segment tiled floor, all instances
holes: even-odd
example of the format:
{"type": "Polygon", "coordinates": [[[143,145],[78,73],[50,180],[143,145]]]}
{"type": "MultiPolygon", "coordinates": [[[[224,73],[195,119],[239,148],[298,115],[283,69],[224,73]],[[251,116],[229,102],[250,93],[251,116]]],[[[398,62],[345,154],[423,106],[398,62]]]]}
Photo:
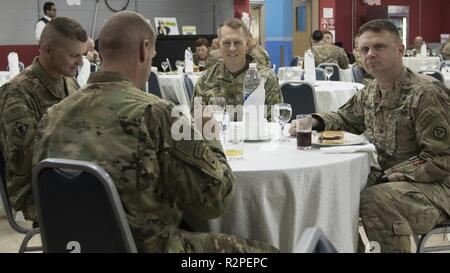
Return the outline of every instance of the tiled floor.
{"type": "MultiPolygon", "coordinates": [[[[21,243],[24,237],[24,235],[16,232],[11,228],[6,218],[7,217],[0,217],[0,253],[17,253],[21,243]]],[[[441,235],[437,235],[432,237],[427,245],[428,246],[450,245],[448,236],[441,235]]],[[[41,240],[39,234],[30,241],[29,246],[41,246],[41,240]]],[[[31,227],[31,222],[21,222],[22,226],[31,227]]],[[[367,239],[362,232],[363,243],[367,243],[367,239]]],[[[413,244],[412,249],[415,253],[415,245],[413,244]]],[[[450,253],[450,251],[447,252],[450,253]]]]}
{"type": "MultiPolygon", "coordinates": [[[[6,217],[0,217],[0,253],[17,253],[19,249],[21,243],[25,235],[18,233],[11,228],[8,222],[6,217]]],[[[30,241],[29,246],[40,246],[41,242],[40,235],[37,235],[30,241]]],[[[21,226],[23,224],[24,227],[31,227],[31,222],[21,222],[21,226]]]]}

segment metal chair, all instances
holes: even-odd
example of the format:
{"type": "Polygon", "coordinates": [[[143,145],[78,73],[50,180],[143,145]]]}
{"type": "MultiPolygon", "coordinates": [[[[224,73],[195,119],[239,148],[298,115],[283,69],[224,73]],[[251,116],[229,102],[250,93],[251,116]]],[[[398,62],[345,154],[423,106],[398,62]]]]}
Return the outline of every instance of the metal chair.
{"type": "Polygon", "coordinates": [[[194,91],[194,85],[192,81],[189,77],[188,75],[184,75],[184,81],[188,97],[189,101],[191,101],[194,91]]]}
{"type": "Polygon", "coordinates": [[[364,74],[362,68],[358,66],[354,65],[351,69],[352,69],[352,73],[354,82],[361,83],[363,83],[364,78],[364,74]]]}
{"type": "Polygon", "coordinates": [[[328,239],[322,230],[318,227],[311,228],[306,228],[302,235],[300,239],[298,252],[301,253],[338,253],[338,252],[332,243],[328,239]]]}
{"type": "Polygon", "coordinates": [[[137,252],[133,237],[130,230],[123,207],[115,186],[109,175],[99,166],[93,163],[73,160],[49,158],[38,163],[33,169],[33,188],[34,198],[38,213],[44,252],[79,252],[85,253],[100,252],[137,252]]]}
{"type": "Polygon", "coordinates": [[[90,72],[95,72],[99,70],[99,66],[95,63],[90,63],[90,72]]]}
{"type": "Polygon", "coordinates": [[[152,71],[149,76],[148,83],[148,89],[149,93],[151,93],[161,98],[162,98],[161,91],[157,74],[156,73],[152,71]]]}
{"type": "Polygon", "coordinates": [[[283,83],[280,88],[283,96],[284,102],[291,104],[292,110],[292,116],[291,120],[296,118],[296,115],[301,114],[306,114],[315,113],[317,108],[316,105],[315,90],[313,86],[308,83],[304,82],[292,81],[288,81],[290,82],[283,83]]]}
{"type": "Polygon", "coordinates": [[[41,251],[42,247],[40,246],[28,247],[28,242],[32,239],[34,235],[39,234],[40,231],[39,228],[27,228],[23,227],[16,222],[15,217],[14,211],[12,207],[7,194],[7,190],[5,176],[5,162],[2,154],[0,151],[0,191],[1,197],[8,222],[13,230],[17,232],[25,235],[19,248],[19,253],[37,251],[41,251]]]}
{"type": "MultiPolygon", "coordinates": [[[[325,81],[326,79],[326,73],[324,69],[320,68],[316,67],[318,68],[315,68],[316,80],[321,81],[325,81]]],[[[303,81],[305,77],[305,73],[303,73],[301,77],[301,78],[303,81]]]]}
{"type": "Polygon", "coordinates": [[[447,221],[438,225],[434,227],[428,232],[420,236],[416,241],[417,248],[416,252],[419,253],[433,252],[442,251],[450,251],[450,242],[447,246],[443,246],[425,247],[426,243],[431,236],[439,234],[445,236],[450,234],[450,220],[447,221]]]}
{"type": "Polygon", "coordinates": [[[300,56],[293,56],[292,58],[289,66],[298,66],[300,61],[300,56]]]}
{"type": "Polygon", "coordinates": [[[441,72],[441,71],[433,69],[428,69],[426,70],[421,70],[417,72],[420,74],[430,76],[442,82],[444,82],[444,78],[441,72]]]}
{"type": "Polygon", "coordinates": [[[439,71],[443,72],[441,71],[445,68],[449,70],[450,72],[450,61],[441,61],[441,62],[439,66],[439,71]]]}
{"type": "Polygon", "coordinates": [[[331,81],[340,81],[339,69],[340,69],[338,64],[334,63],[321,63],[323,64],[319,64],[318,67],[324,69],[326,72],[326,68],[329,67],[333,68],[333,73],[330,78],[331,81]]]}

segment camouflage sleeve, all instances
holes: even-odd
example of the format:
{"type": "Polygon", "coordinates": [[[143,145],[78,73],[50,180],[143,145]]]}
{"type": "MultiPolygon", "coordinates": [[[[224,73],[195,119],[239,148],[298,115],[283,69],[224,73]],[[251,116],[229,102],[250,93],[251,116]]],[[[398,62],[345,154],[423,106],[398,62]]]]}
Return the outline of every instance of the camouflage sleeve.
{"type": "MultiPolygon", "coordinates": [[[[164,180],[164,190],[175,199],[181,210],[189,212],[203,219],[209,219],[219,217],[227,206],[232,195],[235,178],[223,152],[222,147],[219,141],[215,140],[208,141],[204,140],[176,140],[178,137],[172,136],[171,127],[181,125],[176,123],[182,119],[171,118],[171,111],[172,107],[162,102],[161,102],[147,109],[146,114],[146,121],[149,132],[156,140],[158,151],[157,156],[162,171],[161,175],[164,180]]],[[[193,133],[193,130],[190,122],[185,122],[183,129],[193,133]]]]}
{"type": "Polygon", "coordinates": [[[365,131],[364,114],[364,102],[366,101],[364,93],[366,90],[365,88],[357,93],[345,104],[340,108],[339,108],[337,112],[321,113],[314,114],[313,116],[322,119],[325,125],[325,130],[343,130],[357,134],[361,134],[365,131]]]}
{"type": "Polygon", "coordinates": [[[35,110],[33,110],[31,104],[19,91],[14,88],[4,92],[8,92],[5,96],[3,103],[1,117],[1,121],[4,132],[4,147],[2,147],[5,160],[7,162],[6,167],[7,189],[9,196],[13,206],[16,210],[20,210],[32,202],[31,187],[31,178],[33,147],[33,140],[35,135],[37,124],[37,120],[35,110]]]}
{"type": "Polygon", "coordinates": [[[267,118],[269,122],[271,118],[271,109],[272,105],[283,102],[283,98],[280,87],[278,81],[278,80],[271,70],[269,71],[267,76],[266,77],[265,89],[266,93],[265,103],[267,106],[267,118]]]}
{"type": "Polygon", "coordinates": [[[206,85],[205,84],[205,77],[203,76],[201,76],[197,81],[195,86],[193,96],[191,102],[191,110],[193,110],[194,106],[194,98],[199,97],[200,97],[204,98],[202,103],[206,103],[210,100],[207,98],[205,98],[206,85]]]}
{"type": "Polygon", "coordinates": [[[339,48],[340,54],[339,53],[339,58],[338,62],[341,69],[348,69],[349,67],[349,60],[346,52],[343,48],[339,48]]]}
{"type": "Polygon", "coordinates": [[[429,182],[450,177],[450,110],[449,112],[450,99],[449,95],[445,94],[444,87],[438,82],[433,84],[428,84],[425,90],[421,93],[413,107],[413,111],[415,111],[415,125],[416,135],[421,151],[416,159],[400,163],[385,171],[387,174],[394,173],[402,173],[411,180],[418,182],[429,182]]]}

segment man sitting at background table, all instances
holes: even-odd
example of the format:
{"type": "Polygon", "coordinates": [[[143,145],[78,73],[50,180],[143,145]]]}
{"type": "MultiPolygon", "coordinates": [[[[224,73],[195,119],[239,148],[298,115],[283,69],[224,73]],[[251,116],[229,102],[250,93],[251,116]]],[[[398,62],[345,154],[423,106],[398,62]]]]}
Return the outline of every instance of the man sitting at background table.
{"type": "Polygon", "coordinates": [[[443,60],[450,60],[450,40],[446,42],[442,47],[441,53],[443,58],[443,60]]]}
{"type": "MultiPolygon", "coordinates": [[[[450,90],[445,88],[441,82],[419,75],[404,67],[402,59],[405,50],[397,29],[393,23],[388,20],[374,20],[363,25],[359,31],[359,50],[363,67],[376,78],[336,112],[314,114],[313,127],[318,130],[344,130],[359,134],[365,132],[369,140],[376,146],[381,170],[372,170],[366,187],[361,194],[360,214],[368,240],[380,242],[381,252],[409,252],[411,248],[410,236],[414,234],[422,234],[428,231],[434,226],[449,219],[450,209],[450,112],[450,90]]],[[[290,134],[295,134],[295,123],[290,128],[290,134]]]]}
{"type": "Polygon", "coordinates": [[[209,43],[207,39],[205,38],[200,38],[196,40],[195,45],[195,52],[193,55],[193,61],[196,66],[198,66],[200,61],[205,61],[205,65],[209,55],[209,43]]]}
{"type": "Polygon", "coordinates": [[[250,37],[250,42],[249,46],[247,50],[248,54],[253,57],[256,61],[257,62],[267,67],[271,68],[272,64],[268,53],[266,49],[259,44],[257,40],[252,37],[250,37]]]}
{"type": "Polygon", "coordinates": [[[315,67],[323,63],[334,63],[338,64],[341,69],[348,69],[349,65],[349,60],[346,53],[341,49],[334,45],[329,45],[323,41],[324,37],[323,32],[319,30],[315,30],[311,36],[312,46],[311,50],[314,56],[315,60],[315,67]]]}
{"type": "MultiPolygon", "coordinates": [[[[123,11],[112,14],[100,32],[100,52],[103,59],[102,71],[91,73],[88,88],[49,109],[39,126],[34,155],[34,165],[48,157],[73,159],[93,162],[104,168],[111,177],[118,191],[139,252],[145,252],[278,252],[275,248],[261,242],[241,239],[232,235],[213,233],[186,232],[178,227],[184,212],[190,212],[203,219],[217,218],[222,214],[232,196],[235,179],[218,140],[205,140],[200,136],[199,140],[175,139],[171,129],[178,120],[172,116],[172,104],[142,90],[149,76],[153,57],[155,56],[155,31],[145,18],[135,12],[123,11]]],[[[210,121],[211,117],[204,116],[203,124],[210,121]]]]}
{"type": "Polygon", "coordinates": [[[349,55],[344,48],[341,47],[336,45],[334,42],[334,37],[332,32],[328,30],[322,30],[323,36],[323,41],[327,44],[332,46],[336,46],[339,51],[341,56],[347,56],[348,60],[349,59],[349,55]]]}
{"type": "MultiPolygon", "coordinates": [[[[243,87],[243,82],[250,63],[256,62],[254,58],[247,54],[248,45],[250,44],[250,36],[247,27],[241,20],[232,18],[227,20],[221,24],[218,30],[218,35],[220,42],[220,52],[224,62],[219,62],[207,70],[207,72],[199,78],[195,86],[194,97],[203,97],[203,104],[208,104],[210,97],[223,97],[227,100],[227,105],[243,105],[244,100],[243,87]]],[[[283,102],[280,88],[276,77],[272,70],[258,63],[257,68],[262,78],[266,78],[265,87],[265,104],[267,107],[267,117],[270,117],[271,109],[271,105],[283,102]]]]}

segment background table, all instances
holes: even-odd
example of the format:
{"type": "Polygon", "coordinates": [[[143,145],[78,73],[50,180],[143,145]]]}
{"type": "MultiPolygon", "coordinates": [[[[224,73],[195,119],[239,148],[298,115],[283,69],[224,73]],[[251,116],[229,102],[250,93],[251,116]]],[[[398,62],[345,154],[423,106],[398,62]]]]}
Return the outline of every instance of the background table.
{"type": "MultiPolygon", "coordinates": [[[[314,88],[315,88],[315,94],[317,106],[317,112],[322,112],[337,111],[339,107],[343,105],[355,94],[360,90],[364,88],[363,84],[351,82],[333,81],[316,81],[314,88]]],[[[280,81],[280,85],[286,82],[284,81],[280,81]]]]}
{"type": "MultiPolygon", "coordinates": [[[[190,106],[190,100],[186,88],[184,81],[184,74],[158,74],[158,80],[160,85],[161,93],[162,98],[173,102],[177,104],[190,106]]],[[[200,76],[199,74],[188,74],[188,76],[191,80],[194,86],[200,76]]]]}
{"type": "Polygon", "coordinates": [[[418,57],[403,57],[403,61],[404,65],[412,70],[412,71],[417,72],[420,70],[427,69],[434,69],[438,68],[440,61],[439,57],[428,57],[424,58],[418,57]]]}
{"type": "Polygon", "coordinates": [[[189,218],[188,223],[194,226],[196,230],[228,233],[243,237],[264,241],[276,246],[283,252],[296,252],[299,247],[298,243],[305,228],[316,226],[320,227],[335,246],[339,252],[354,252],[357,246],[359,214],[359,204],[360,192],[364,187],[370,170],[368,157],[367,153],[325,155],[316,149],[309,151],[300,151],[296,149],[296,141],[293,137],[290,142],[281,144],[276,142],[260,143],[245,143],[244,159],[229,162],[237,179],[233,198],[229,207],[221,218],[208,221],[201,221],[189,218]]]}

